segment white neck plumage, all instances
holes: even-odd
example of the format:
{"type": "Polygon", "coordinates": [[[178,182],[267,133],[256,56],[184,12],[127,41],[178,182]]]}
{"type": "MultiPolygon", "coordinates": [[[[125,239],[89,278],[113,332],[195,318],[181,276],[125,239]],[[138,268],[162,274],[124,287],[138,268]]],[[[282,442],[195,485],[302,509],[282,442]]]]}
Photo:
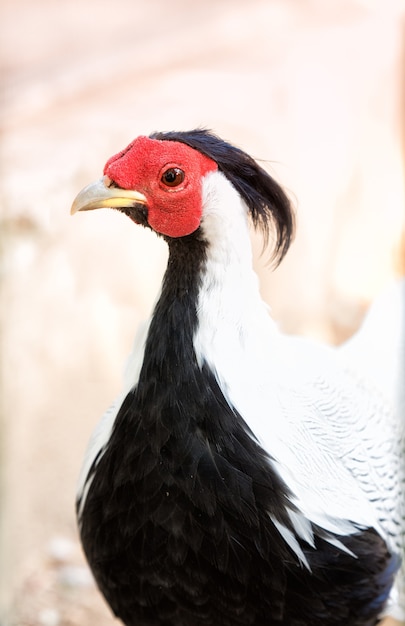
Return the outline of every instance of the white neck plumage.
{"type": "Polygon", "coordinates": [[[252,252],[249,234],[247,208],[234,188],[220,172],[208,174],[204,181],[203,192],[203,216],[201,227],[205,238],[209,242],[197,307],[199,326],[194,339],[195,353],[200,364],[207,363],[218,378],[222,389],[245,389],[260,382],[261,377],[269,380],[269,355],[272,343],[279,335],[276,326],[269,316],[267,307],[260,296],[258,278],[252,267],[252,252]],[[248,372],[251,384],[246,379],[248,372]]]}

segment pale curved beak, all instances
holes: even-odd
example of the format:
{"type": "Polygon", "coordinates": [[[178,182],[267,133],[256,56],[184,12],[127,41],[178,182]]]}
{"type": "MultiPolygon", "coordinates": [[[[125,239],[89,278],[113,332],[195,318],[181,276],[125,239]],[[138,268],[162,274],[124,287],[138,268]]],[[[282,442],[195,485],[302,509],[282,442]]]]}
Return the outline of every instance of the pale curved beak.
{"type": "Polygon", "coordinates": [[[90,184],[81,190],[74,200],[70,211],[72,215],[79,211],[85,211],[103,208],[111,208],[116,209],[133,207],[140,204],[147,205],[147,199],[142,193],[132,190],[123,189],[115,186],[111,186],[111,181],[106,175],[99,180],[90,184]]]}

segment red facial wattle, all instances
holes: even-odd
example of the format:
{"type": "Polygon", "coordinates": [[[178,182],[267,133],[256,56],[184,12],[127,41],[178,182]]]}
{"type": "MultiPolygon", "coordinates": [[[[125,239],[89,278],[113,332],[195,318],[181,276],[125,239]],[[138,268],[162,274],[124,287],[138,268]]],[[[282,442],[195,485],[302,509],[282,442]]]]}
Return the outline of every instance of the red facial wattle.
{"type": "Polygon", "coordinates": [[[161,141],[142,136],[133,141],[127,148],[108,160],[103,171],[119,188],[135,190],[144,194],[147,200],[148,223],[156,232],[173,238],[189,235],[199,227],[202,214],[202,179],[209,172],[217,170],[217,163],[183,143],[171,141],[161,141]]]}

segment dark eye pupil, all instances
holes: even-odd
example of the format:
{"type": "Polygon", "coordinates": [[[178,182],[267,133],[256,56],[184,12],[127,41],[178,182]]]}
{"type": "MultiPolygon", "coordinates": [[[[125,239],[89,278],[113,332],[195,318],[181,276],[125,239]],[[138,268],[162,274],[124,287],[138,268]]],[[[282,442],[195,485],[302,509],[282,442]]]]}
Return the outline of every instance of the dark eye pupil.
{"type": "Polygon", "coordinates": [[[162,181],[166,186],[173,187],[177,186],[183,182],[185,176],[183,171],[179,168],[170,168],[164,172],[162,176],[162,181]]]}
{"type": "Polygon", "coordinates": [[[165,182],[170,183],[171,183],[175,182],[176,178],[176,172],[173,170],[169,170],[165,175],[165,182]]]}

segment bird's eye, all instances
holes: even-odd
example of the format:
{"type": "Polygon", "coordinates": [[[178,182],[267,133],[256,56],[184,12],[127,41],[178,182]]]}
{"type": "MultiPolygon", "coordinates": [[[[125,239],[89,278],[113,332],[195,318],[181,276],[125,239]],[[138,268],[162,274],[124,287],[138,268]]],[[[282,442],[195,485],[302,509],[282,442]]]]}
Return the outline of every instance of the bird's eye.
{"type": "Polygon", "coordinates": [[[185,175],[184,171],[182,169],[175,167],[170,167],[163,173],[161,177],[161,181],[165,186],[170,187],[176,187],[180,185],[184,181],[185,175]]]}

